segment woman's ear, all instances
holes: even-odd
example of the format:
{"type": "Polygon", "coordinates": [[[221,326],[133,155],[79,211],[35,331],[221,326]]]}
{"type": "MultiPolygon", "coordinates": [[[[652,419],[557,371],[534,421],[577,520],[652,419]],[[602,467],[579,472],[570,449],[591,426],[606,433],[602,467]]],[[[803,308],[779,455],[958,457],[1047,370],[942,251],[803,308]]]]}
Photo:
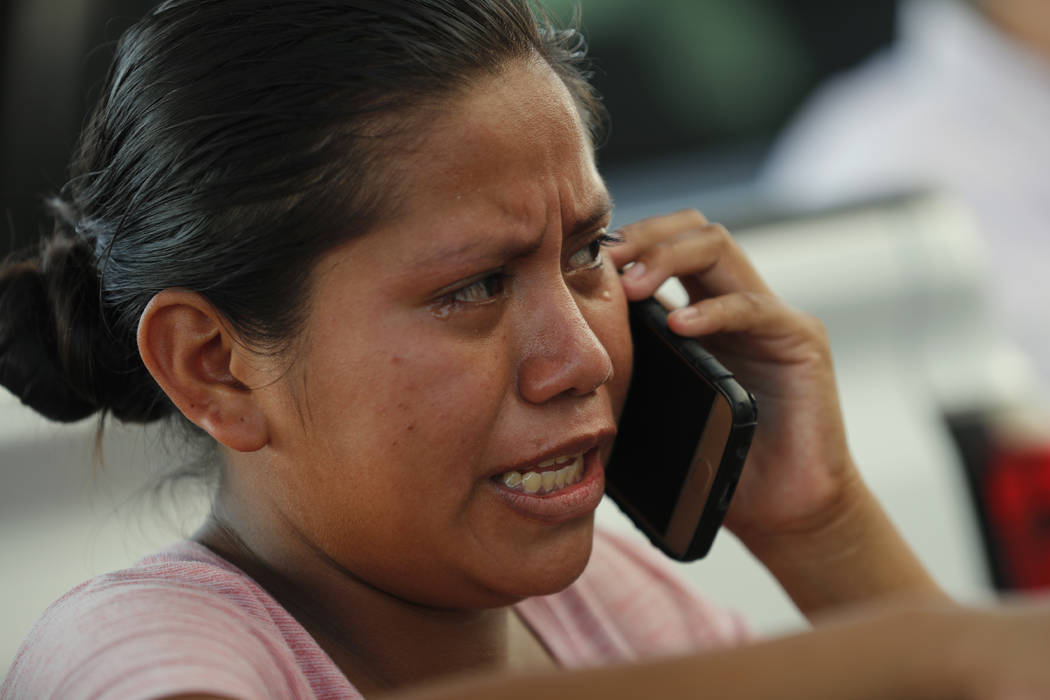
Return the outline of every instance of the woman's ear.
{"type": "Polygon", "coordinates": [[[225,446],[241,452],[250,452],[263,448],[269,441],[265,417],[250,387],[254,378],[241,376],[248,371],[250,350],[237,342],[223,318],[205,298],[195,292],[179,289],[167,289],[156,294],[146,307],[139,322],[137,337],[138,348],[147,369],[176,406],[187,418],[225,446]]]}

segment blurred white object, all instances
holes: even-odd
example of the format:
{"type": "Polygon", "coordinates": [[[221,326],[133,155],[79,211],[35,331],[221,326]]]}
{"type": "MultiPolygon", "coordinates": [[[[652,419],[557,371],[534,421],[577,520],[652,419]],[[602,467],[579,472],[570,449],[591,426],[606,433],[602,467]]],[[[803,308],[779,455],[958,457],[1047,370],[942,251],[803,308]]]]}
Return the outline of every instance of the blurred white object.
{"type": "Polygon", "coordinates": [[[823,207],[842,200],[911,188],[943,189],[971,205],[986,243],[984,261],[995,320],[1033,360],[1045,396],[1050,396],[1050,327],[1044,311],[1050,306],[1050,276],[1045,272],[1050,250],[1050,62],[986,20],[970,3],[959,0],[910,0],[902,4],[897,44],[857,69],[832,80],[815,95],[784,134],[768,164],[762,180],[771,195],[790,202],[823,207]]]}
{"type": "Polygon", "coordinates": [[[888,350],[915,392],[929,393],[940,408],[947,411],[1038,400],[1032,367],[1007,337],[997,331],[988,306],[983,266],[987,250],[969,206],[946,194],[927,193],[899,197],[835,211],[738,230],[737,238],[768,282],[789,302],[819,317],[830,329],[836,354],[863,355],[888,350]]]}

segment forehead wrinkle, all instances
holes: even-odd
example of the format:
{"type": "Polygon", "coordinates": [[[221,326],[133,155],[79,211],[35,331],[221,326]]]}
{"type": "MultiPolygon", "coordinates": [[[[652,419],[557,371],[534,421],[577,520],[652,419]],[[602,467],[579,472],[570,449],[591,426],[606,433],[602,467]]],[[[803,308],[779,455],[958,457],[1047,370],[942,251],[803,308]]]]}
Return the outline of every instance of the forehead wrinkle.
{"type": "Polygon", "coordinates": [[[596,169],[589,139],[565,85],[542,60],[511,61],[505,69],[522,68],[540,81],[525,103],[518,92],[507,92],[499,76],[488,76],[454,98],[453,103],[469,102],[471,109],[446,111],[435,116],[417,152],[429,151],[422,169],[407,167],[404,178],[424,185],[428,194],[405,203],[404,220],[425,216],[429,208],[436,212],[451,204],[474,208],[472,214],[465,209],[433,225],[431,237],[422,232],[420,243],[402,260],[416,270],[448,264],[466,265],[473,261],[511,259],[537,247],[547,233],[569,235],[607,214],[608,193],[596,169]],[[518,191],[508,198],[492,187],[508,173],[502,169],[505,162],[534,175],[525,193],[518,191]],[[486,154],[505,153],[498,170],[473,167],[486,154]],[[531,119],[536,112],[561,116],[555,128],[550,121],[531,119]],[[511,132],[498,127],[508,121],[526,125],[511,132]],[[565,160],[579,164],[566,177],[565,160]],[[436,187],[420,179],[427,173],[436,187]],[[455,190],[447,187],[454,182],[459,185],[455,190]]]}
{"type": "Polygon", "coordinates": [[[505,261],[524,256],[539,247],[542,237],[542,232],[534,236],[497,236],[479,235],[457,240],[455,244],[424,251],[411,262],[414,267],[427,268],[451,262],[457,265],[488,261],[505,261]]]}
{"type": "Polygon", "coordinates": [[[431,267],[453,259],[458,264],[467,264],[473,261],[506,261],[524,256],[539,248],[551,225],[557,226],[563,238],[587,233],[600,222],[610,216],[614,205],[612,198],[600,177],[595,173],[595,184],[584,182],[581,189],[592,190],[584,195],[589,202],[580,207],[575,206],[577,185],[569,186],[574,191],[566,199],[556,182],[552,184],[555,206],[560,215],[553,220],[549,215],[551,201],[547,195],[536,198],[536,207],[543,207],[543,212],[534,210],[529,201],[520,203],[501,201],[496,203],[502,215],[498,235],[466,234],[466,239],[460,238],[455,244],[422,252],[411,264],[421,267],[431,267]],[[531,231],[531,234],[512,234],[512,230],[531,231]]]}
{"type": "Polygon", "coordinates": [[[598,171],[588,149],[584,167],[572,180],[566,183],[568,197],[559,196],[561,225],[564,239],[590,233],[600,222],[611,217],[614,206],[613,199],[598,171]]]}
{"type": "Polygon", "coordinates": [[[577,219],[575,213],[571,214],[570,223],[566,235],[585,233],[603,220],[611,217],[614,207],[613,199],[603,185],[598,193],[594,202],[584,210],[584,214],[577,219]]]}

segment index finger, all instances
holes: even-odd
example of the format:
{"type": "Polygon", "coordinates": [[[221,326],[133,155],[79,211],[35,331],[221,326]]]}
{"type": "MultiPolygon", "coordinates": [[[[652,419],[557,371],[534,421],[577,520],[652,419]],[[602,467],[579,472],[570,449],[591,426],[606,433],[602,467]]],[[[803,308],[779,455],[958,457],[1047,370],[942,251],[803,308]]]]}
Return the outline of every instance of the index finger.
{"type": "Polygon", "coordinates": [[[701,228],[709,223],[702,213],[695,209],[684,209],[673,213],[645,218],[618,229],[624,238],[624,242],[609,249],[609,258],[618,269],[638,259],[644,251],[657,243],[672,237],[686,230],[701,228]]]}

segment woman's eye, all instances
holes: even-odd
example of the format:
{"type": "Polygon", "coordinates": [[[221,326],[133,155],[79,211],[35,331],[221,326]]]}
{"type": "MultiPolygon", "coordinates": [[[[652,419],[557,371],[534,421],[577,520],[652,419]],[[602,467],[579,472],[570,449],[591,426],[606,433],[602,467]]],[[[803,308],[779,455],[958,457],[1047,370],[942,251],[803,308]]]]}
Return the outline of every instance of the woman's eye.
{"type": "Polygon", "coordinates": [[[478,304],[493,300],[504,291],[506,274],[501,271],[490,274],[446,295],[447,300],[454,303],[471,304],[478,304]]]}
{"type": "Polygon", "coordinates": [[[568,265],[570,268],[577,269],[589,267],[597,265],[600,261],[600,250],[601,246],[600,242],[596,239],[574,253],[568,260],[568,265]]]}
{"type": "Polygon", "coordinates": [[[568,260],[568,266],[572,269],[583,269],[601,266],[602,261],[601,254],[601,248],[607,245],[612,245],[623,242],[623,238],[617,234],[606,233],[603,228],[600,234],[585,246],[574,253],[568,260]]]}

